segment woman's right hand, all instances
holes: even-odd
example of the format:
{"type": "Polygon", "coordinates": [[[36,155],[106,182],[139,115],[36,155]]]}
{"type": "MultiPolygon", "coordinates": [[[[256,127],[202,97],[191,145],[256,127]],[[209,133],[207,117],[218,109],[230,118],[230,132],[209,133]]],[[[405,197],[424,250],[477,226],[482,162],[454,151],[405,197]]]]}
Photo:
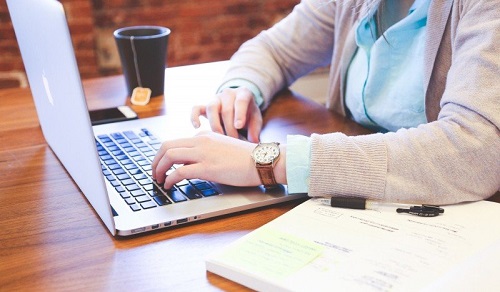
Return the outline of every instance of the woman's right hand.
{"type": "Polygon", "coordinates": [[[218,133],[227,135],[235,138],[239,138],[238,130],[246,129],[248,134],[246,138],[251,142],[255,143],[259,142],[259,137],[262,127],[262,115],[252,92],[246,88],[241,87],[235,89],[227,88],[218,94],[206,105],[193,107],[192,111],[191,120],[195,128],[200,127],[200,116],[205,116],[209,121],[212,130],[218,133]]]}

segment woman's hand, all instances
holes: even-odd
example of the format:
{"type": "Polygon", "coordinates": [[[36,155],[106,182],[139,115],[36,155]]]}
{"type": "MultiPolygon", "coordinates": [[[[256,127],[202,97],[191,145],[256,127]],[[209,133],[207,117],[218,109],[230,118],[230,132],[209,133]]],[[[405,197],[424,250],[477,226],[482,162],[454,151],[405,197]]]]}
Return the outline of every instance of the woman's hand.
{"type": "Polygon", "coordinates": [[[164,142],[153,161],[152,166],[152,174],[154,179],[160,184],[164,183],[164,187],[167,189],[171,188],[174,184],[185,179],[189,179],[198,178],[224,184],[239,186],[256,186],[261,184],[253,159],[251,154],[256,145],[252,143],[215,133],[211,132],[201,132],[194,137],[169,141],[164,142]],[[175,164],[184,164],[171,172],[166,177],[166,172],[175,164]]]}
{"type": "Polygon", "coordinates": [[[247,129],[248,133],[247,137],[248,141],[256,143],[259,141],[259,137],[262,127],[262,115],[255,101],[253,93],[244,87],[234,89],[226,88],[214,97],[214,99],[205,106],[195,106],[192,111],[191,119],[193,124],[197,129],[200,125],[199,117],[204,115],[208,119],[212,130],[217,133],[224,134],[231,137],[238,138],[238,130],[247,129]]]}

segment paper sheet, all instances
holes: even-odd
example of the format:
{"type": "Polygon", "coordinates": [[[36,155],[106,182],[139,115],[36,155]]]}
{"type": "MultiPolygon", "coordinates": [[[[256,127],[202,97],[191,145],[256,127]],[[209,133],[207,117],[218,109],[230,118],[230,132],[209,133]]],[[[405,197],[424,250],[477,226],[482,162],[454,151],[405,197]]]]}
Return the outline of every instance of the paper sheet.
{"type": "MultiPolygon", "coordinates": [[[[353,291],[417,291],[431,285],[447,272],[478,254],[486,247],[500,243],[500,204],[488,202],[481,202],[445,207],[445,213],[437,217],[427,218],[387,211],[381,212],[370,210],[353,210],[334,208],[307,201],[289,212],[244,237],[212,258],[208,262],[234,269],[239,273],[244,273],[255,282],[260,282],[259,288],[265,287],[262,283],[270,283],[275,287],[280,287],[287,290],[307,291],[320,291],[338,289],[353,291]]],[[[500,258],[490,258],[492,262],[500,262],[500,258]]],[[[241,283],[251,287],[253,283],[241,283]]]]}

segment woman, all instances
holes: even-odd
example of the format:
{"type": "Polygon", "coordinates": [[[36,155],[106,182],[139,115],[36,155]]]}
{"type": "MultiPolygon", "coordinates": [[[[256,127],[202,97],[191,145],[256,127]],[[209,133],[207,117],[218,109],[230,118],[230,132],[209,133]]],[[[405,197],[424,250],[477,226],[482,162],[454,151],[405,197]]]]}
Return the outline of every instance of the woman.
{"type": "Polygon", "coordinates": [[[244,44],[231,59],[231,67],[219,92],[208,106],[194,108],[192,119],[195,126],[199,125],[199,115],[206,115],[215,133],[204,133],[192,138],[165,142],[153,162],[153,177],[167,188],[185,178],[200,178],[233,185],[247,186],[271,183],[261,181],[251,154],[256,145],[262,125],[261,111],[269,105],[275,93],[316,68],[330,65],[330,84],[326,105],[329,109],[350,117],[357,122],[378,132],[371,135],[348,137],[340,133],[310,136],[288,136],[286,145],[280,145],[280,154],[273,171],[276,182],[288,185],[289,192],[307,192],[311,195],[359,196],[382,201],[439,204],[447,204],[485,199],[494,194],[500,188],[500,140],[499,136],[500,114],[500,2],[496,0],[431,0],[333,1],[303,0],[285,19],[244,44]],[[236,139],[238,129],[247,128],[249,142],[236,139]],[[166,170],[174,163],[186,164],[165,177],[166,170]]]}

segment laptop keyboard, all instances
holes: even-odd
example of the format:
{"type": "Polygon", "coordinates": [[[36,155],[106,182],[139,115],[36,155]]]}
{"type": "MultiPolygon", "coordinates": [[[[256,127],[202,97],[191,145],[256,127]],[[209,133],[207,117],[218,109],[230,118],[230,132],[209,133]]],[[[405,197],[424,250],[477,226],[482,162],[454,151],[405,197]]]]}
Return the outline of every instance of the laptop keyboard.
{"type": "MultiPolygon", "coordinates": [[[[138,132],[128,131],[101,135],[97,136],[96,143],[103,173],[107,180],[113,185],[120,195],[133,211],[138,211],[176,203],[218,195],[220,194],[217,190],[210,182],[198,179],[184,180],[176,184],[175,186],[168,190],[157,184],[152,178],[151,163],[157,151],[161,147],[161,142],[150,132],[146,129],[142,129],[138,132]]],[[[170,172],[181,165],[175,165],[166,173],[170,172]]]]}

